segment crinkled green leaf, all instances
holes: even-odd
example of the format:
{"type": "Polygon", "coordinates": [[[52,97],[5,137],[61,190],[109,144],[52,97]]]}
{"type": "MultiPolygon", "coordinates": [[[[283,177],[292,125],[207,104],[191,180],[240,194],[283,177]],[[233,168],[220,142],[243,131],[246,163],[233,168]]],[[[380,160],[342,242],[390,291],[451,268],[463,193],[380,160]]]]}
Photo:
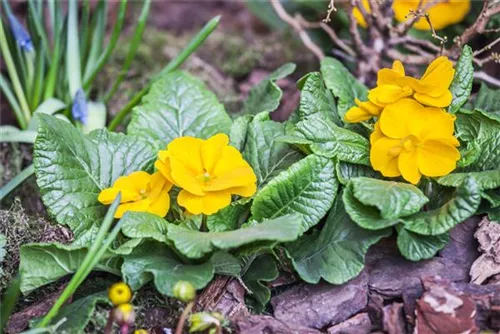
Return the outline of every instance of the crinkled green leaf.
{"type": "Polygon", "coordinates": [[[286,249],[295,269],[302,279],[309,283],[318,283],[321,278],[332,284],[341,284],[358,275],[364,267],[364,258],[369,247],[377,242],[382,238],[390,235],[392,230],[386,229],[375,231],[370,231],[360,227],[350,219],[346,212],[343,204],[339,197],[329,214],[324,226],[320,232],[302,236],[299,240],[288,245],[286,249]]]}
{"type": "Polygon", "coordinates": [[[228,253],[223,251],[219,251],[214,253],[211,259],[214,265],[214,271],[216,274],[230,276],[238,277],[241,272],[241,264],[239,259],[228,253]]]}
{"type": "Polygon", "coordinates": [[[404,227],[409,230],[416,233],[426,235],[437,235],[445,233],[458,224],[464,221],[476,213],[481,201],[481,195],[480,188],[474,178],[470,177],[465,179],[457,189],[454,197],[440,208],[433,210],[417,213],[411,216],[401,218],[404,222],[404,227]]]}
{"type": "Polygon", "coordinates": [[[317,114],[332,121],[338,125],[342,124],[338,115],[337,110],[333,96],[330,90],[327,89],[319,72],[313,72],[308,75],[301,90],[300,105],[298,111],[300,119],[306,118],[312,115],[317,114]]]}
{"type": "Polygon", "coordinates": [[[210,232],[220,232],[234,230],[238,228],[246,219],[250,210],[250,205],[247,203],[232,202],[228,207],[224,208],[216,213],[207,217],[207,226],[210,232]]]}
{"type": "Polygon", "coordinates": [[[467,177],[473,177],[477,183],[481,190],[486,190],[495,188],[500,187],[500,169],[498,170],[493,170],[478,172],[474,172],[454,173],[438,178],[437,182],[442,185],[456,187],[460,186],[464,182],[467,177]]]}
{"type": "Polygon", "coordinates": [[[476,162],[479,157],[481,153],[481,148],[479,145],[476,141],[472,141],[467,143],[466,147],[460,150],[460,158],[457,162],[457,167],[465,167],[469,166],[475,162],[476,162]]]}
{"type": "Polygon", "coordinates": [[[100,191],[110,186],[119,177],[140,170],[150,171],[157,154],[151,145],[143,139],[118,133],[111,133],[104,129],[95,131],[86,137],[70,124],[49,115],[39,114],[39,131],[34,149],[34,162],[37,181],[44,203],[49,213],[56,219],[58,223],[67,225],[73,230],[76,238],[90,229],[104,218],[107,208],[97,201],[100,191]]]}
{"type": "Polygon", "coordinates": [[[202,81],[182,71],[176,71],[166,74],[154,82],[147,95],[142,98],[142,103],[133,109],[132,118],[128,128],[128,133],[137,135],[155,142],[162,148],[175,138],[185,136],[191,136],[205,139],[218,133],[224,133],[229,134],[231,126],[231,120],[222,104],[218,102],[216,95],[208,90],[202,81]]]}
{"type": "Polygon", "coordinates": [[[250,227],[224,232],[202,232],[193,230],[189,230],[173,224],[168,226],[168,238],[175,246],[180,253],[190,258],[200,258],[209,253],[219,249],[233,249],[243,245],[258,241],[278,241],[283,242],[295,240],[302,233],[302,218],[298,215],[287,215],[257,224],[250,227]]]}
{"type": "Polygon", "coordinates": [[[378,172],[372,169],[371,167],[363,165],[348,163],[342,161],[336,164],[336,174],[338,179],[341,184],[345,185],[352,179],[359,177],[366,177],[380,179],[384,177],[378,172]]]}
{"type": "Polygon", "coordinates": [[[493,89],[489,88],[487,84],[481,82],[481,86],[479,90],[475,101],[474,102],[474,108],[482,111],[486,113],[490,116],[500,122],[500,89],[493,89]]]}
{"type": "Polygon", "coordinates": [[[130,238],[151,238],[164,243],[167,239],[166,236],[167,232],[168,222],[157,215],[145,212],[127,212],[122,218],[123,223],[121,231],[126,236],[130,238]]]}
{"type": "Polygon", "coordinates": [[[232,124],[230,131],[230,145],[236,147],[240,152],[244,149],[246,141],[247,135],[248,127],[253,118],[253,115],[243,115],[245,116],[240,116],[235,119],[232,124]]]}
{"type": "Polygon", "coordinates": [[[323,216],[327,213],[335,198],[338,188],[338,183],[335,177],[333,162],[329,159],[315,155],[310,155],[291,166],[288,170],[281,173],[260,190],[255,197],[251,210],[254,219],[260,221],[264,219],[271,219],[289,214],[298,213],[302,218],[303,222],[302,231],[305,231],[318,223],[323,216]]]}
{"type": "Polygon", "coordinates": [[[290,166],[301,158],[302,154],[286,143],[277,141],[275,139],[285,134],[285,125],[271,120],[268,113],[262,113],[254,117],[248,128],[246,143],[243,155],[245,159],[252,167],[257,177],[257,183],[259,187],[263,186],[282,171],[287,170],[290,166]]]}
{"type": "Polygon", "coordinates": [[[288,136],[280,139],[295,144],[308,144],[311,151],[319,155],[331,158],[335,158],[342,161],[358,164],[370,165],[369,156],[370,145],[368,140],[364,137],[354,132],[338,126],[331,121],[323,117],[319,114],[315,114],[296,124],[293,132],[288,136]]]}
{"type": "Polygon", "coordinates": [[[448,109],[450,113],[454,113],[458,111],[462,105],[464,105],[470,97],[474,75],[474,68],[472,63],[473,55],[472,49],[467,44],[462,48],[462,52],[455,66],[455,74],[452,82],[449,88],[453,97],[450,105],[448,109]]]}
{"type": "Polygon", "coordinates": [[[457,118],[455,122],[456,132],[459,137],[462,141],[471,142],[475,141],[482,150],[477,160],[466,168],[466,171],[475,171],[498,170],[500,163],[500,122],[480,111],[468,112],[462,110],[456,114],[457,118]]]}
{"type": "Polygon", "coordinates": [[[326,87],[331,90],[335,97],[338,98],[338,103],[337,107],[340,118],[343,119],[346,112],[355,104],[354,100],[357,98],[362,101],[366,101],[368,93],[367,87],[358,81],[341,62],[336,59],[329,57],[325,57],[321,62],[321,73],[325,82],[326,87]]]}
{"type": "Polygon", "coordinates": [[[214,273],[214,266],[211,260],[197,264],[185,264],[178,259],[173,251],[164,244],[153,241],[146,241],[138,247],[129,255],[124,257],[124,261],[121,269],[124,279],[131,287],[134,291],[138,289],[150,280],[154,280],[154,284],[159,292],[169,296],[173,296],[173,286],[179,281],[188,281],[197,289],[203,288],[212,280],[214,273]]]}
{"type": "Polygon", "coordinates": [[[395,225],[399,222],[399,218],[390,218],[385,219],[381,217],[380,211],[376,207],[363,204],[354,195],[353,184],[349,182],[344,191],[342,197],[346,211],[349,215],[351,219],[361,227],[370,230],[380,230],[395,225]]]}
{"type": "Polygon", "coordinates": [[[429,200],[419,189],[411,184],[391,181],[386,181],[363,177],[351,179],[353,195],[362,203],[366,205],[373,206],[379,209],[380,216],[385,219],[393,219],[405,216],[418,212],[429,200]]]}
{"type": "Polygon", "coordinates": [[[246,115],[250,114],[255,115],[264,112],[272,112],[278,108],[282,95],[282,91],[276,83],[276,81],[281,79],[289,75],[295,71],[296,65],[292,63],[287,63],[276,70],[254,87],[250,91],[248,99],[245,102],[242,109],[241,114],[246,115]]]}
{"type": "Polygon", "coordinates": [[[449,235],[446,233],[433,236],[416,234],[402,227],[400,227],[396,230],[398,231],[397,244],[402,255],[406,258],[412,261],[418,261],[431,258],[440,250],[445,247],[449,240],[449,235]]]}
{"type": "Polygon", "coordinates": [[[482,197],[487,200],[490,204],[492,208],[496,208],[500,206],[500,188],[495,188],[497,189],[492,189],[483,191],[482,193],[482,197]]]}
{"type": "Polygon", "coordinates": [[[249,288],[252,293],[249,297],[248,302],[253,309],[255,313],[259,313],[263,311],[271,296],[270,290],[264,283],[272,281],[278,277],[279,273],[277,266],[273,257],[267,253],[256,258],[252,263],[242,278],[245,285],[249,288]]]}

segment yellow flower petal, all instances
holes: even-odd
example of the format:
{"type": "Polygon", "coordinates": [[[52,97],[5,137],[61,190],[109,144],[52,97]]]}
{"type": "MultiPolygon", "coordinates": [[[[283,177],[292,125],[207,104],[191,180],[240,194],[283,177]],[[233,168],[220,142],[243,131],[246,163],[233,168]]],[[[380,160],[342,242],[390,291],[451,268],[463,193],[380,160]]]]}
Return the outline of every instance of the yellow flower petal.
{"type": "MultiPolygon", "coordinates": [[[[167,156],[166,158],[162,160],[161,158],[156,161],[154,165],[157,170],[171,183],[175,183],[171,174],[172,173],[170,164],[170,160],[167,156]]],[[[161,153],[162,152],[167,152],[165,151],[160,151],[160,155],[161,153]]]]}
{"type": "Polygon", "coordinates": [[[417,150],[413,150],[409,151],[403,150],[400,154],[398,160],[398,167],[404,179],[412,183],[412,184],[416,184],[419,182],[422,175],[419,170],[418,165],[418,157],[417,150]]]}
{"type": "Polygon", "coordinates": [[[438,107],[445,107],[449,106],[452,100],[452,95],[450,91],[446,90],[442,95],[437,97],[433,97],[429,95],[416,93],[414,94],[414,98],[421,103],[429,106],[438,107]]]}
{"type": "Polygon", "coordinates": [[[390,151],[395,147],[400,146],[400,140],[388,138],[389,137],[382,137],[377,140],[372,146],[370,153],[370,161],[374,169],[381,172],[383,176],[391,177],[395,177],[401,175],[398,166],[398,159],[397,155],[390,154],[390,151]]]}
{"type": "Polygon", "coordinates": [[[149,196],[153,202],[157,196],[159,196],[160,192],[168,192],[172,187],[173,186],[171,182],[170,182],[163,176],[161,172],[157,172],[151,175],[150,187],[150,191],[148,195],[148,198],[149,196]]]}
{"type": "MultiPolygon", "coordinates": [[[[360,9],[357,7],[361,5],[361,4],[354,8],[353,9],[353,15],[358,24],[362,27],[365,28],[367,27],[367,23],[360,9]]],[[[370,14],[371,14],[371,9],[368,0],[362,0],[362,5],[367,13],[370,14]]]]}
{"type": "Polygon", "coordinates": [[[204,170],[210,174],[212,174],[213,170],[218,162],[221,156],[224,149],[229,143],[229,137],[225,134],[221,133],[211,137],[205,141],[201,147],[201,154],[204,170]]]}
{"type": "Polygon", "coordinates": [[[347,122],[352,123],[356,123],[368,120],[372,118],[374,116],[370,114],[370,113],[363,109],[359,107],[355,106],[356,107],[351,107],[346,113],[344,116],[344,120],[347,122]]]}
{"type": "Polygon", "coordinates": [[[380,70],[377,75],[377,84],[378,86],[387,85],[394,85],[398,79],[399,79],[405,76],[405,71],[402,63],[398,60],[394,61],[391,69],[385,68],[380,70]]]}
{"type": "Polygon", "coordinates": [[[183,207],[189,212],[196,215],[201,214],[211,215],[215,213],[221,209],[227,206],[231,203],[231,195],[228,191],[210,192],[203,196],[198,196],[191,193],[185,190],[181,190],[177,198],[178,204],[183,207]]]}
{"type": "Polygon", "coordinates": [[[424,108],[424,107],[417,102],[411,99],[402,99],[395,103],[388,105],[384,110],[380,118],[380,130],[387,136],[396,139],[401,139],[413,134],[410,127],[419,126],[415,123],[421,122],[425,123],[425,120],[420,115],[424,108]]]}
{"type": "Polygon", "coordinates": [[[460,154],[456,147],[448,145],[440,141],[434,140],[424,141],[422,146],[420,147],[418,157],[418,166],[423,175],[434,177],[447,175],[456,168],[456,163],[460,157],[460,154]]]}
{"type": "Polygon", "coordinates": [[[385,137],[381,130],[380,129],[380,121],[378,121],[374,126],[374,130],[370,136],[370,141],[371,145],[375,145],[373,144],[379,139],[385,137]]]}
{"type": "Polygon", "coordinates": [[[98,197],[98,201],[103,204],[106,205],[108,205],[112,203],[120,191],[119,189],[115,188],[108,188],[101,191],[98,197]]]}
{"type": "Polygon", "coordinates": [[[170,207],[170,197],[168,193],[168,189],[166,192],[164,187],[161,192],[158,193],[156,197],[151,197],[151,201],[148,208],[147,207],[147,212],[149,212],[157,215],[161,217],[163,217],[167,214],[170,207]]]}
{"type": "Polygon", "coordinates": [[[369,100],[378,105],[385,105],[397,102],[399,100],[412,95],[413,93],[412,89],[408,86],[402,87],[395,85],[383,85],[375,88],[370,91],[368,96],[369,100]]]}
{"type": "Polygon", "coordinates": [[[217,191],[237,187],[243,186],[247,185],[251,183],[255,183],[257,179],[253,170],[249,165],[246,165],[232,169],[227,171],[223,174],[214,178],[204,186],[204,191],[217,191]]]}
{"type": "Polygon", "coordinates": [[[236,187],[228,189],[228,190],[231,194],[240,196],[245,197],[250,197],[254,195],[257,189],[256,183],[251,183],[253,184],[245,185],[247,186],[236,187]]]}
{"type": "Polygon", "coordinates": [[[171,175],[176,185],[187,190],[192,193],[200,196],[205,194],[205,193],[202,187],[202,183],[199,177],[203,175],[203,170],[201,167],[201,172],[197,173],[193,172],[193,170],[187,166],[180,160],[177,159],[177,156],[170,157],[171,175]]]}
{"type": "Polygon", "coordinates": [[[144,199],[139,201],[120,204],[117,209],[114,216],[116,218],[121,218],[124,214],[125,212],[130,211],[142,212],[146,211],[149,206],[150,202],[151,201],[147,198],[144,199]]]}
{"type": "Polygon", "coordinates": [[[142,189],[146,189],[149,183],[150,179],[150,174],[143,171],[137,171],[125,176],[119,177],[113,185],[113,187],[124,191],[138,192],[142,189]]]}
{"type": "Polygon", "coordinates": [[[422,140],[452,137],[454,132],[454,122],[456,118],[454,115],[448,113],[444,110],[439,108],[428,107],[420,110],[418,116],[416,113],[414,116],[409,122],[411,122],[410,127],[411,134],[422,140]]]}
{"type": "MultiPolygon", "coordinates": [[[[171,158],[174,158],[178,161],[183,164],[184,168],[189,171],[190,174],[195,175],[199,175],[203,173],[203,164],[201,158],[201,148],[204,142],[203,140],[197,138],[191,137],[181,137],[175,139],[170,143],[168,145],[168,153],[171,158]]],[[[172,170],[175,170],[172,165],[172,170]]]]}

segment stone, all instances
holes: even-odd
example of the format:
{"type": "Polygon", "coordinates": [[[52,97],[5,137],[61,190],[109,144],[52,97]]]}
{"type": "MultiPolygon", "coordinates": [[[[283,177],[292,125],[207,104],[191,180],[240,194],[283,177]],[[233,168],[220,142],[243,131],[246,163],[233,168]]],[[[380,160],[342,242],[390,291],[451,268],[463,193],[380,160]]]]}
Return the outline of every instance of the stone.
{"type": "Polygon", "coordinates": [[[263,316],[253,315],[251,316],[241,316],[236,318],[233,323],[236,330],[235,332],[239,334],[320,334],[321,332],[315,329],[305,327],[298,325],[292,325],[282,321],[280,321],[270,316],[263,316]]]}
{"type": "Polygon", "coordinates": [[[406,334],[406,328],[404,316],[404,308],[402,303],[395,303],[387,305],[383,308],[383,328],[386,333],[391,334],[406,334]]]}
{"type": "Polygon", "coordinates": [[[360,313],[345,321],[331,327],[327,331],[328,334],[366,334],[370,333],[372,328],[372,324],[368,313],[360,313]]]}

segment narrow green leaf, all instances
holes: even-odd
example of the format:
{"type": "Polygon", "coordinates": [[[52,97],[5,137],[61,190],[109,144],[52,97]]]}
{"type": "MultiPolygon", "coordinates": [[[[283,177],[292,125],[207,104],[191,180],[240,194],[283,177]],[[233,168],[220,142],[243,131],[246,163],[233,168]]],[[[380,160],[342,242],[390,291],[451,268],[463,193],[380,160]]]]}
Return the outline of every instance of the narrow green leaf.
{"type": "Polygon", "coordinates": [[[462,52],[455,67],[455,74],[452,82],[449,88],[453,96],[451,103],[447,110],[451,113],[455,113],[466,103],[470,96],[474,77],[474,68],[472,63],[473,55],[472,49],[467,44],[462,48],[462,52]]]}
{"type": "Polygon", "coordinates": [[[34,174],[35,170],[34,166],[35,165],[31,164],[14,177],[14,178],[0,188],[0,201],[4,199],[8,194],[16,188],[27,179],[34,174]]]}
{"type": "Polygon", "coordinates": [[[76,93],[81,87],[82,83],[81,78],[80,53],[79,48],[78,21],[78,5],[77,1],[70,1],[68,5],[68,24],[66,55],[66,69],[69,86],[69,91],[70,99],[73,99],[76,93]]]}
{"type": "Polygon", "coordinates": [[[15,127],[5,125],[7,126],[0,126],[0,142],[16,142],[33,144],[36,138],[37,132],[28,130],[21,131],[15,127]]]}

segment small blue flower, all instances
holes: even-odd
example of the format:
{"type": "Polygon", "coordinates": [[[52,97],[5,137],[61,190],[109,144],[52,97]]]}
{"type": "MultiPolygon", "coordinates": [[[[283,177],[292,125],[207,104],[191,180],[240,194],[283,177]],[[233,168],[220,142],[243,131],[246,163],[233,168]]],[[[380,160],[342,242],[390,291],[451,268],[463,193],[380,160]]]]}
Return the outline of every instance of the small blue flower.
{"type": "Polygon", "coordinates": [[[86,125],[88,120],[88,108],[87,101],[85,97],[85,95],[82,89],[80,88],[76,93],[73,101],[72,110],[72,115],[74,120],[80,122],[84,125],[86,125]]]}
{"type": "Polygon", "coordinates": [[[24,27],[13,14],[8,14],[8,18],[10,23],[10,27],[16,41],[22,50],[29,52],[33,51],[33,44],[31,38],[29,34],[24,27]]]}

